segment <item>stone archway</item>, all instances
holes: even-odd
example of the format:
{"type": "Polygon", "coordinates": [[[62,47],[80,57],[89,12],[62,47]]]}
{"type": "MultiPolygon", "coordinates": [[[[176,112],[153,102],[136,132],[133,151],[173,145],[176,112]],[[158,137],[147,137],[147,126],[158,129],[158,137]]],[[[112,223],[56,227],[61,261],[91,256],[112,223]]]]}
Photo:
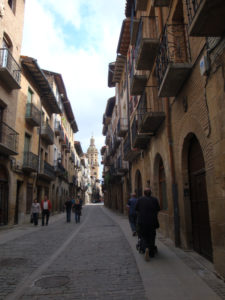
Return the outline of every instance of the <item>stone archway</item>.
{"type": "Polygon", "coordinates": [[[200,144],[197,138],[193,133],[189,133],[185,139],[183,149],[182,156],[183,178],[186,192],[184,194],[186,206],[185,209],[186,216],[187,230],[189,234],[188,238],[191,242],[190,246],[197,252],[211,261],[212,261],[213,257],[212,251],[211,230],[210,225],[208,203],[208,199],[206,181],[205,161],[202,149],[200,144]]]}
{"type": "Polygon", "coordinates": [[[9,191],[8,184],[8,175],[7,171],[4,166],[0,165],[0,225],[7,225],[8,223],[8,195],[9,191]]]}

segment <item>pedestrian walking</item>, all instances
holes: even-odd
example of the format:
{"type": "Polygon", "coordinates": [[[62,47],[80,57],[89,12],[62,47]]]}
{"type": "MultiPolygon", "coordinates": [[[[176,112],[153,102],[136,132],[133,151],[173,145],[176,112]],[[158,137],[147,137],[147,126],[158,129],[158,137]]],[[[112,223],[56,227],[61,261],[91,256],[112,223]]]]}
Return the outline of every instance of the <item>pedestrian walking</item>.
{"type": "Polygon", "coordinates": [[[33,221],[33,223],[36,227],[38,224],[38,222],[39,214],[41,210],[40,205],[37,201],[37,199],[34,199],[34,200],[31,206],[31,217],[33,221]]]}
{"type": "Polygon", "coordinates": [[[71,212],[73,203],[71,199],[69,199],[71,200],[67,199],[64,205],[64,206],[66,209],[66,214],[67,222],[70,222],[71,220],[71,212]]]}
{"type": "Polygon", "coordinates": [[[159,205],[158,200],[157,198],[151,196],[151,189],[147,187],[144,191],[144,196],[139,198],[136,205],[136,210],[138,214],[138,227],[139,235],[143,243],[143,249],[145,253],[145,257],[146,261],[148,261],[150,257],[154,257],[156,250],[157,249],[155,245],[156,229],[159,228],[159,224],[157,215],[160,209],[159,205]]]}
{"type": "Polygon", "coordinates": [[[77,197],[79,198],[75,199],[75,202],[73,206],[75,215],[75,219],[76,223],[80,223],[80,219],[82,206],[80,199],[81,200],[79,196],[77,197]]]}
{"type": "Polygon", "coordinates": [[[43,227],[45,223],[46,227],[48,225],[49,219],[51,208],[52,206],[50,201],[47,196],[46,194],[44,197],[44,200],[41,201],[42,217],[42,225],[43,227]],[[46,223],[45,221],[46,218],[46,223]]]}
{"type": "Polygon", "coordinates": [[[130,194],[130,200],[129,198],[127,205],[128,211],[128,215],[130,226],[134,237],[136,234],[136,225],[137,217],[136,206],[137,200],[135,192],[130,194]]]}

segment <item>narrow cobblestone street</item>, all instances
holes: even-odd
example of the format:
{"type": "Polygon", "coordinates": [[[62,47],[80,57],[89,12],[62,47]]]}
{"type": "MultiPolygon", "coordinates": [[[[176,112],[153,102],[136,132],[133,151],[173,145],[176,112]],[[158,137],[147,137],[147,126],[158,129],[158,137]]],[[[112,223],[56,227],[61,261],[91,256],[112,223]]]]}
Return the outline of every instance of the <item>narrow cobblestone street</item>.
{"type": "Polygon", "coordinates": [[[134,251],[136,239],[131,236],[127,219],[108,210],[100,205],[84,206],[81,224],[76,224],[73,217],[71,223],[66,223],[65,214],[51,217],[49,227],[40,226],[36,228],[29,224],[10,229],[0,230],[0,299],[28,299],[71,299],[122,300],[167,299],[184,299],[200,299],[204,297],[204,300],[225,299],[225,288],[222,282],[214,277],[208,278],[208,283],[194,271],[198,270],[202,274],[207,271],[202,269],[192,260],[184,254],[175,253],[159,239],[157,243],[159,247],[159,255],[156,259],[146,263],[141,255],[134,251]]]}

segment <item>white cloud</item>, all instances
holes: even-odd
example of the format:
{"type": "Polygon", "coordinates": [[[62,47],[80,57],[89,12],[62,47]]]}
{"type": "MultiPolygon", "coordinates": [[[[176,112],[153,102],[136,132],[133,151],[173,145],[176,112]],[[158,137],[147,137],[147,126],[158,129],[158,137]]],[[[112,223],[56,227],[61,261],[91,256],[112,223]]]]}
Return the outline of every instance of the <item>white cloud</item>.
{"type": "Polygon", "coordinates": [[[83,151],[87,151],[92,133],[94,135],[98,149],[104,144],[104,138],[102,135],[102,116],[105,110],[107,99],[114,95],[114,90],[107,87],[107,71],[108,63],[114,61],[116,57],[116,50],[122,23],[124,16],[125,1],[117,0],[112,1],[100,0],[64,0],[63,5],[61,0],[30,0],[26,2],[25,14],[24,35],[22,49],[22,54],[36,58],[41,68],[57,72],[62,75],[78,126],[79,132],[75,137],[76,141],[80,139],[83,151]],[[74,32],[78,34],[71,37],[69,31],[64,31],[68,24],[74,28],[74,32]],[[85,34],[84,39],[85,43],[82,46],[81,41],[83,31],[85,34]]]}

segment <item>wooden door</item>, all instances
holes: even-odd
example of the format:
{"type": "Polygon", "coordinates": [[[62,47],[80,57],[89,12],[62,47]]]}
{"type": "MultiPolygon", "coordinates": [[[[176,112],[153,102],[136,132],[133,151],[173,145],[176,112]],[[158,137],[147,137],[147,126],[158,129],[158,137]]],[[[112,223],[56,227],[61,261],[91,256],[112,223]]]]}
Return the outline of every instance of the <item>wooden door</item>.
{"type": "Polygon", "coordinates": [[[191,202],[192,225],[193,247],[194,250],[208,259],[212,262],[212,251],[211,234],[209,218],[207,191],[205,175],[205,167],[203,154],[199,143],[195,137],[191,141],[189,151],[188,163],[189,167],[190,192],[191,202]]]}

